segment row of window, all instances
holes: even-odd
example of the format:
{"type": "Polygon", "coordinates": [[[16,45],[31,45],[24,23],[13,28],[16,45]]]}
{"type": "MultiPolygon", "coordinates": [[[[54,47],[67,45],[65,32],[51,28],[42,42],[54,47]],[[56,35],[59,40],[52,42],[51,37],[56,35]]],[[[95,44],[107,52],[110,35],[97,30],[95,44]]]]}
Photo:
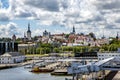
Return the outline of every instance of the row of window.
{"type": "Polygon", "coordinates": [[[99,60],[104,60],[104,58],[99,58],[99,60]]]}
{"type": "MultiPolygon", "coordinates": [[[[1,60],[5,60],[7,59],[5,58],[1,58],[1,60]]],[[[11,60],[13,58],[8,58],[7,60],[11,60]]]]}
{"type": "Polygon", "coordinates": [[[120,56],[120,55],[97,55],[100,56],[120,56]]]}
{"type": "Polygon", "coordinates": [[[0,62],[3,63],[12,63],[8,61],[9,62],[0,62]]]}

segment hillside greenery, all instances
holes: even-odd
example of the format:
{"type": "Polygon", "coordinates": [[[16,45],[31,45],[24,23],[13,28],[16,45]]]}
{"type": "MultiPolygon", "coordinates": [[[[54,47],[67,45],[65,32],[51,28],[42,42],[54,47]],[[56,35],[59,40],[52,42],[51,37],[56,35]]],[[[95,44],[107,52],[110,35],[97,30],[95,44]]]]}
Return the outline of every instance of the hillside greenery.
{"type": "Polygon", "coordinates": [[[67,46],[59,46],[59,44],[55,44],[43,43],[38,43],[37,47],[33,47],[28,49],[30,50],[26,50],[25,53],[28,54],[43,54],[56,53],[60,53],[69,52],[73,53],[80,52],[78,53],[89,52],[99,52],[97,51],[102,52],[109,51],[107,52],[112,51],[117,51],[118,48],[120,48],[120,41],[116,39],[112,39],[114,40],[110,41],[110,44],[105,44],[99,47],[97,46],[92,47],[90,46],[75,46],[71,47],[67,46]]]}

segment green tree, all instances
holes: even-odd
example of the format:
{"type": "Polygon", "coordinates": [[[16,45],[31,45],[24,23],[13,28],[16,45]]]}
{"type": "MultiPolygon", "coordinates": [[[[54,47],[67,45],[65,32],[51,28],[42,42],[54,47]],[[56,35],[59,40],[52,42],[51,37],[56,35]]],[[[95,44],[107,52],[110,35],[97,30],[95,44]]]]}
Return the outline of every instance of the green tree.
{"type": "Polygon", "coordinates": [[[54,48],[54,52],[57,53],[61,52],[60,51],[59,48],[54,48]]]}

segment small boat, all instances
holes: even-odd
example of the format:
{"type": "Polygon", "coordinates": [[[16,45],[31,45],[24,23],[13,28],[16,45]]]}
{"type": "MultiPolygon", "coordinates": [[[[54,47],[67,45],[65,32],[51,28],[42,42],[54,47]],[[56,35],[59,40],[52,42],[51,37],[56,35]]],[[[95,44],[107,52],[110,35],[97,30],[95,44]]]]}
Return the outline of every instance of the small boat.
{"type": "Polygon", "coordinates": [[[42,68],[41,68],[38,66],[34,66],[32,70],[30,71],[33,72],[42,72],[40,73],[45,72],[50,72],[54,71],[54,69],[42,68]]]}
{"type": "Polygon", "coordinates": [[[61,75],[65,76],[63,75],[69,75],[67,71],[68,70],[64,70],[60,69],[62,70],[53,70],[55,71],[51,72],[51,75],[56,75],[63,76],[61,75]]]}
{"type": "Polygon", "coordinates": [[[66,72],[51,72],[51,75],[60,75],[58,76],[64,75],[68,75],[68,73],[66,72]]]}

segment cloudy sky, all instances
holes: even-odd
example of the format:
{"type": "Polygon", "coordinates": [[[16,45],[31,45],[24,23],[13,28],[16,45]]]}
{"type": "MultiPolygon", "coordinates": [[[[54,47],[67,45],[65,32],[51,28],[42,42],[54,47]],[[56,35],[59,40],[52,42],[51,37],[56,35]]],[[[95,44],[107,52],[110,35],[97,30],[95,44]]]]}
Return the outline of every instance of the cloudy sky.
{"type": "Polygon", "coordinates": [[[22,37],[27,30],[27,26],[29,22],[31,25],[32,36],[38,35],[42,35],[42,33],[45,29],[53,34],[56,33],[70,33],[72,30],[73,25],[75,26],[77,34],[78,33],[83,33],[87,34],[91,32],[94,32],[97,37],[102,37],[103,33],[106,37],[112,36],[116,36],[117,32],[119,32],[120,34],[120,0],[0,0],[0,37],[10,37],[14,34],[18,35],[16,36],[18,37],[22,37]]]}

